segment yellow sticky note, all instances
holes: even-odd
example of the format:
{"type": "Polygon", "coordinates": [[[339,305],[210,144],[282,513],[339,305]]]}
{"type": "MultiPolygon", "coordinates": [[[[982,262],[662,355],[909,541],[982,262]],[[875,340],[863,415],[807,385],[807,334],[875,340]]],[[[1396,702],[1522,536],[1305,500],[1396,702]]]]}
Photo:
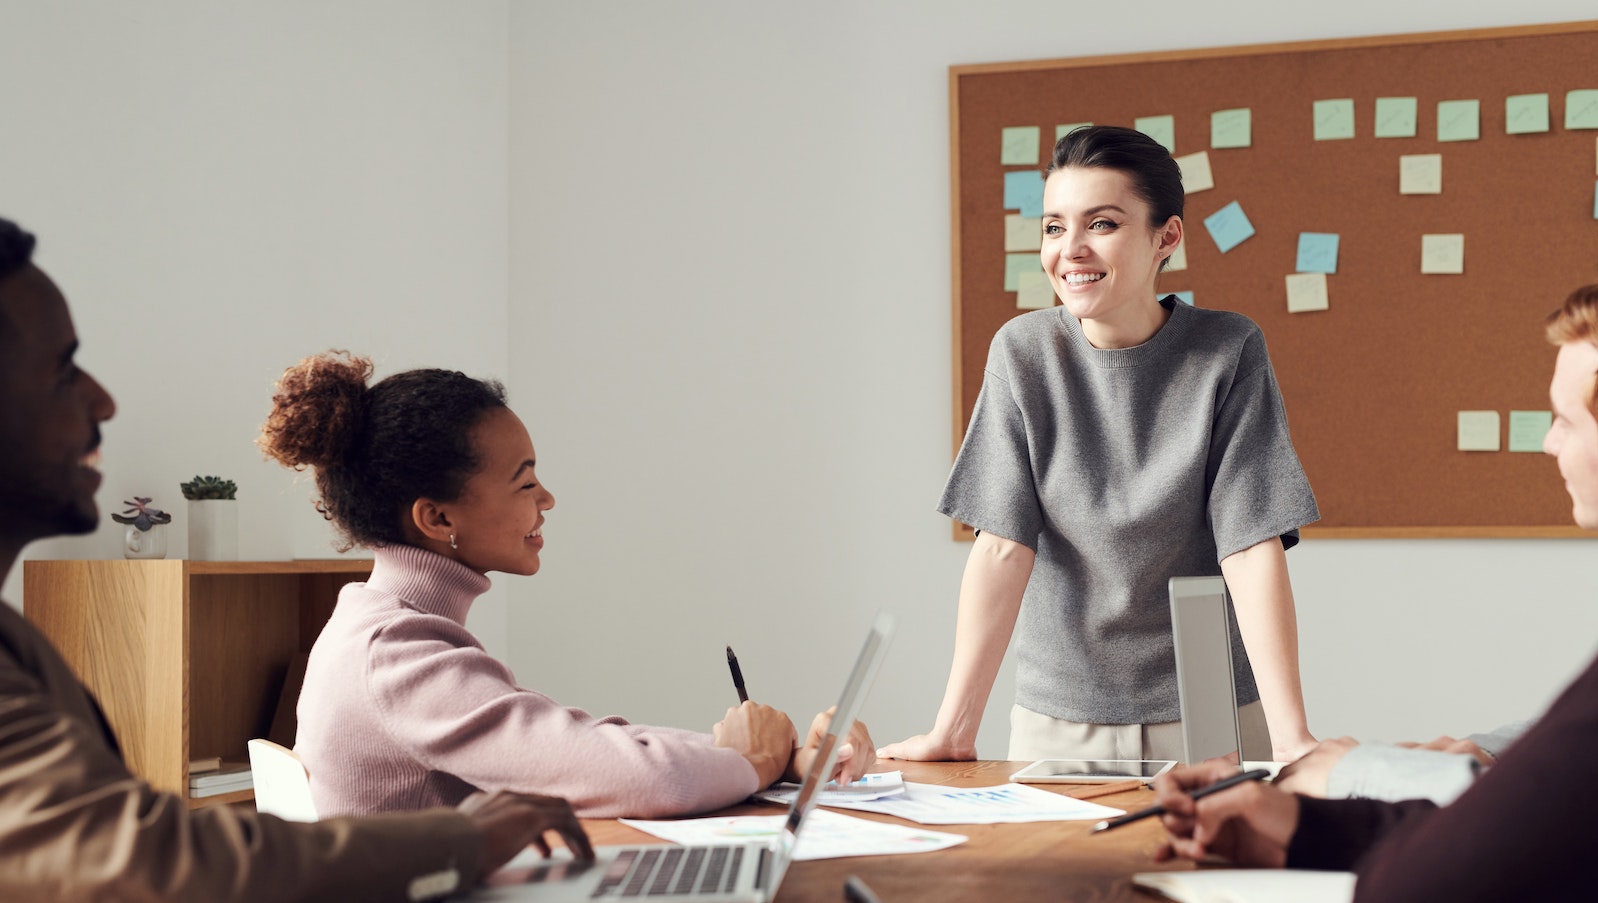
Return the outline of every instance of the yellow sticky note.
{"type": "Polygon", "coordinates": [[[1500,416],[1498,411],[1459,411],[1457,417],[1457,448],[1461,451],[1486,451],[1497,452],[1501,449],[1500,432],[1500,416]]]}
{"type": "Polygon", "coordinates": [[[1041,218],[1024,216],[1019,214],[1006,214],[1005,219],[1005,252],[1036,251],[1041,248],[1041,218]]]}
{"type": "Polygon", "coordinates": [[[1545,93],[1508,96],[1505,101],[1505,128],[1507,134],[1519,134],[1550,132],[1549,95],[1545,93]]]}
{"type": "Polygon", "coordinates": [[[1400,194],[1440,194],[1442,190],[1442,156],[1438,154],[1400,155],[1400,194]]]}
{"type": "Polygon", "coordinates": [[[1166,271],[1181,271],[1186,270],[1188,266],[1185,245],[1185,234],[1183,239],[1178,245],[1168,259],[1168,262],[1165,268],[1166,271]]]}
{"type": "Polygon", "coordinates": [[[1464,236],[1460,234],[1428,234],[1422,236],[1422,248],[1421,273],[1426,274],[1463,274],[1464,236]]]}
{"type": "Polygon", "coordinates": [[[1211,148],[1245,148],[1251,146],[1251,108],[1238,108],[1212,112],[1211,135],[1211,148]]]}
{"type": "Polygon", "coordinates": [[[1048,308],[1054,306],[1056,297],[1052,286],[1046,274],[1040,271],[1019,273],[1017,288],[1017,308],[1031,310],[1048,308]]]}
{"type": "Polygon", "coordinates": [[[1207,150],[1198,152],[1174,158],[1180,169],[1185,193],[1189,194],[1214,188],[1213,176],[1207,150]]]}
{"type": "Polygon", "coordinates": [[[1287,307],[1290,313],[1297,313],[1329,309],[1326,273],[1297,273],[1286,276],[1287,307]]]}
{"type": "Polygon", "coordinates": [[[1067,134],[1077,128],[1094,125],[1092,122],[1078,122],[1076,123],[1061,124],[1056,126],[1055,141],[1057,142],[1067,134]]]}

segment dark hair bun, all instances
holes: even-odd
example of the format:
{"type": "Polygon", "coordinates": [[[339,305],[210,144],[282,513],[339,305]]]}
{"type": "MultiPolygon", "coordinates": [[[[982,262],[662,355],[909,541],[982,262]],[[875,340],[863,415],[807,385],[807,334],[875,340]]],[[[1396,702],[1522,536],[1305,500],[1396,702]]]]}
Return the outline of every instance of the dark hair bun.
{"type": "Polygon", "coordinates": [[[257,442],[266,456],[294,469],[321,468],[340,463],[362,428],[367,384],[373,372],[372,361],[343,351],[330,351],[307,358],[285,371],[275,384],[271,410],[257,442]]]}

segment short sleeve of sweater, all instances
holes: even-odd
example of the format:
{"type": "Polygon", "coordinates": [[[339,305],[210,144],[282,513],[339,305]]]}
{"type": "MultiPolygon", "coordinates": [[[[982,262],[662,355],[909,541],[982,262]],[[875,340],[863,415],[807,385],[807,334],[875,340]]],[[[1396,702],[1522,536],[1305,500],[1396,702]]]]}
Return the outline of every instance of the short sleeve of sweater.
{"type": "Polygon", "coordinates": [[[1208,513],[1219,560],[1278,535],[1287,549],[1298,543],[1298,527],[1320,519],[1315,499],[1291,440],[1285,408],[1260,331],[1254,326],[1244,343],[1238,360],[1237,375],[1221,399],[1211,438],[1208,513]]]}
{"type": "Polygon", "coordinates": [[[1030,463],[1027,435],[1023,414],[1012,392],[1008,364],[1000,334],[995,336],[972,417],[938,507],[939,512],[980,530],[1036,549],[1044,520],[1030,463]]]}

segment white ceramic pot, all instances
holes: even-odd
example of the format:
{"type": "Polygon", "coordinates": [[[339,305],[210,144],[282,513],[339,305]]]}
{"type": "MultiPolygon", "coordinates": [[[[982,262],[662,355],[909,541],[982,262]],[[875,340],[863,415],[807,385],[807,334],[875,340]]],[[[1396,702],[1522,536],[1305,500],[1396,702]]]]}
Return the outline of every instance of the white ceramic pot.
{"type": "Polygon", "coordinates": [[[189,540],[188,559],[193,560],[226,561],[238,560],[237,501],[225,499],[188,500],[188,530],[189,540]]]}
{"type": "Polygon", "coordinates": [[[132,524],[126,527],[123,554],[127,559],[161,559],[166,557],[167,548],[166,525],[154,524],[149,531],[142,531],[132,524]]]}

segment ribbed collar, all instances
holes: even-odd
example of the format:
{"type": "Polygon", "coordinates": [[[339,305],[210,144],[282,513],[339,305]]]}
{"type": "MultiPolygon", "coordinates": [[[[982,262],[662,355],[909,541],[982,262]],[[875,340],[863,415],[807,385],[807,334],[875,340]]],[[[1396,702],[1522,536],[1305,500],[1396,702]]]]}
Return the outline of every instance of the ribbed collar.
{"type": "Polygon", "coordinates": [[[1171,315],[1156,333],[1143,343],[1129,348],[1111,349],[1096,348],[1086,338],[1080,322],[1068,313],[1063,305],[1057,307],[1062,325],[1072,336],[1074,349],[1097,366],[1106,369],[1132,368],[1161,359],[1165,349],[1186,331],[1193,313],[1191,309],[1172,295],[1165,295],[1158,303],[1171,310],[1171,315]]]}
{"type": "Polygon", "coordinates": [[[397,596],[419,610],[451,619],[464,626],[469,609],[474,600],[492,587],[489,578],[447,557],[411,545],[394,545],[376,549],[374,566],[367,585],[376,590],[397,596]]]}

